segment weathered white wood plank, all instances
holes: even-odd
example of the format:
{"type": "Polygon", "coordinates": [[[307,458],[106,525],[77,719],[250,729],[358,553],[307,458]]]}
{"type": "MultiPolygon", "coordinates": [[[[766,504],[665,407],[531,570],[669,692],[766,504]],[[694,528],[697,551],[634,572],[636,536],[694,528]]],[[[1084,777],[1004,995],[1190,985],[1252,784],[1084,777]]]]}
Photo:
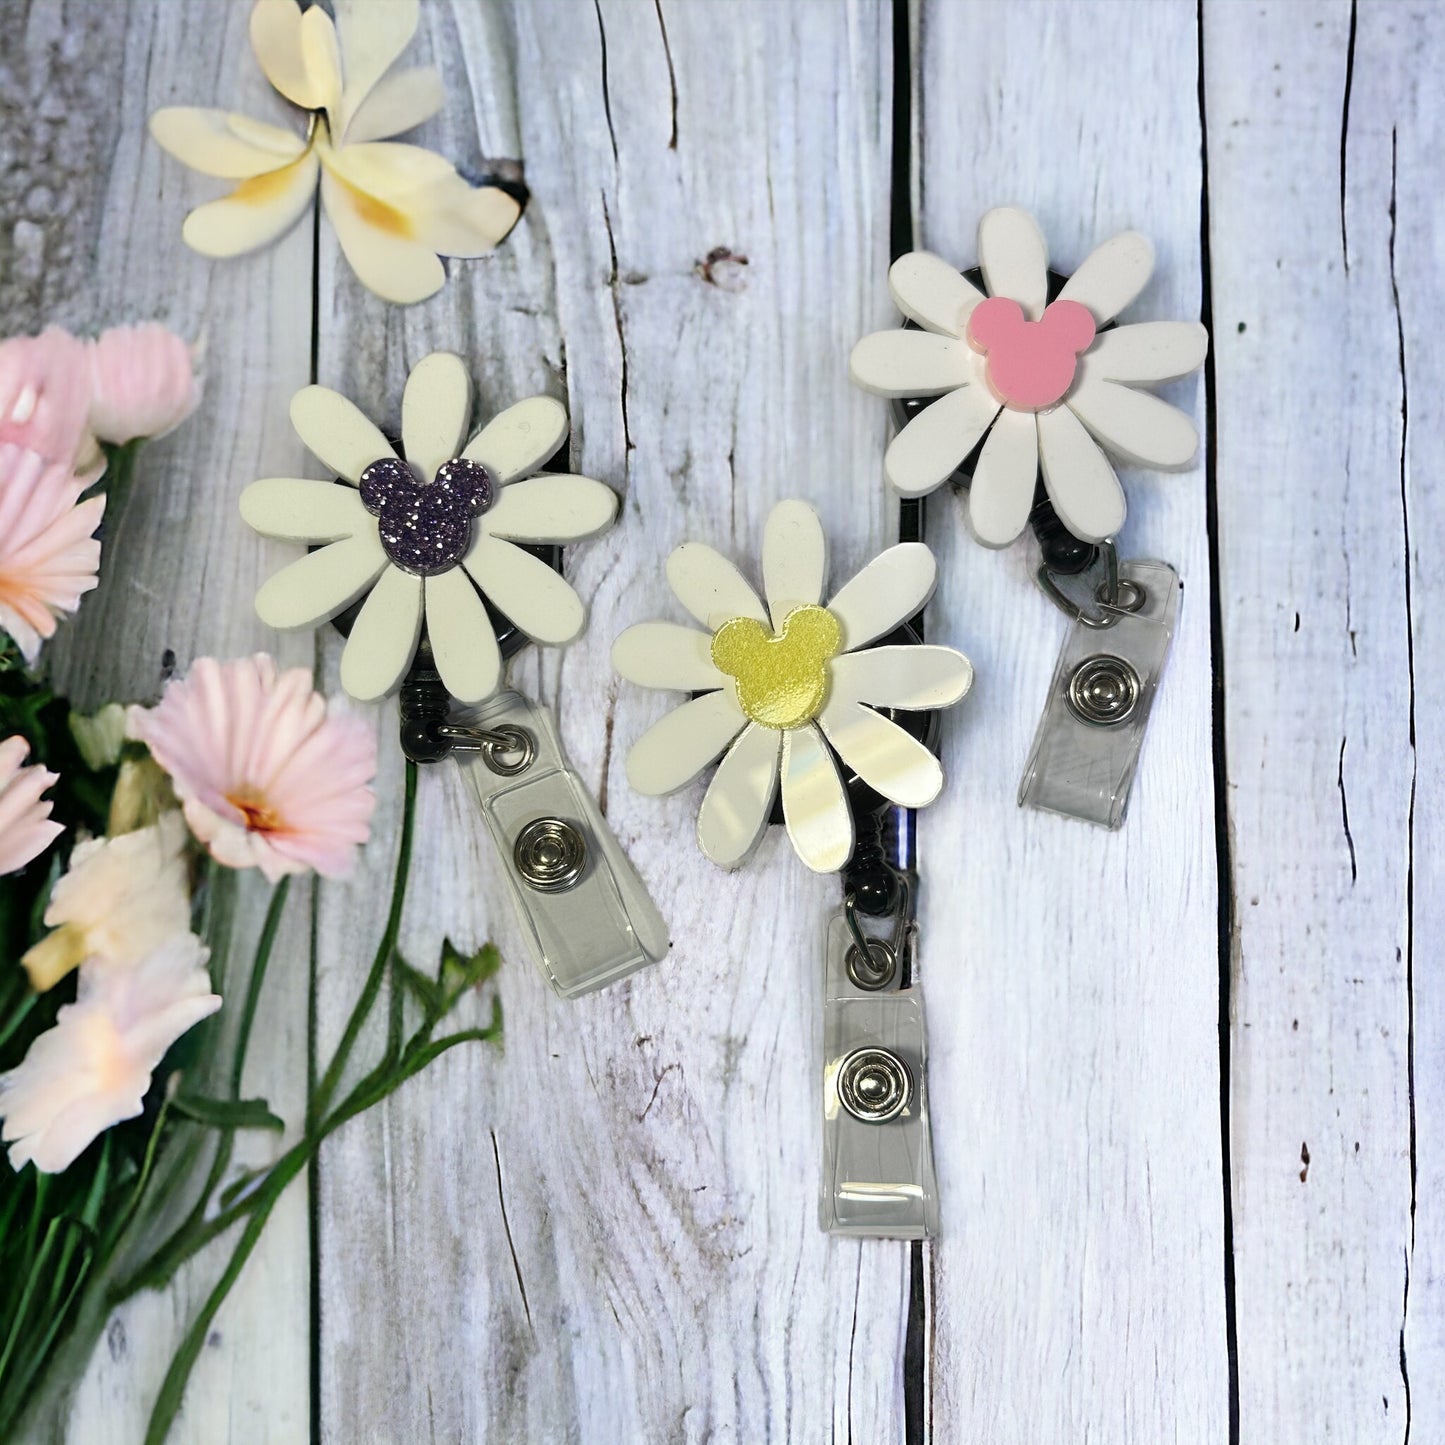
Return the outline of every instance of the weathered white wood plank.
{"type": "MultiPolygon", "coordinates": [[[[311,276],[310,228],[304,227],[271,253],[219,267],[185,250],[179,235],[185,208],[216,189],[192,180],[147,139],[145,118],[157,105],[223,99],[258,115],[284,117],[251,58],[244,9],[225,4],[62,5],[38,0],[6,23],[18,42],[3,58],[18,103],[3,114],[8,184],[26,181],[25,195],[6,198],[6,224],[33,214],[35,231],[8,229],[4,332],[62,319],[82,331],[133,319],[163,319],[183,333],[208,337],[206,398],[199,413],[177,434],[147,449],[124,520],[106,531],[104,582],[50,651],[57,681],[82,707],[110,698],[145,700],[155,695],[169,664],[182,670],[195,655],[235,656],[265,646],[289,663],[310,664],[310,643],[268,636],[252,613],[250,597],[269,564],[266,548],[240,526],[233,499],[246,479],[298,466],[301,452],[286,421],[286,398],[308,376],[311,276]]],[[[309,1414],[307,1221],[304,1189],[287,1199],[225,1309],[194,1373],[176,1441],[295,1441],[309,1414]]],[[[174,1348],[220,1270],[224,1253],[215,1250],[184,1271],[172,1289],[138,1298],[116,1315],[77,1392],[68,1435],[73,1441],[139,1440],[174,1348]]],[[[305,892],[294,900],[257,1025],[258,1051],[245,1083],[297,1126],[305,1110],[307,935],[305,892]]],[[[235,1168],[271,1157],[276,1140],[240,1140],[235,1168]]],[[[253,938],[264,894],[250,887],[239,936],[253,938]]],[[[249,961],[237,958],[224,990],[233,999],[243,990],[249,961]]]]}
{"type": "MultiPolygon", "coordinates": [[[[564,656],[524,661],[519,676],[559,703],[567,747],[669,916],[676,945],[667,962],[615,989],[571,1004],[554,1000],[525,957],[489,846],[449,764],[423,777],[417,888],[405,938],[418,961],[431,958],[444,930],[466,943],[495,935],[505,951],[506,1054],[462,1050],[326,1150],[320,1177],[322,1415],[324,1438],[608,1440],[746,1439],[899,1438],[906,1248],[829,1243],[816,1229],[818,971],[822,921],[837,885],[808,877],[776,836],[746,873],[726,877],[702,859],[691,840],[697,792],[662,803],[633,797],[622,773],[624,751],[664,704],[615,683],[607,659],[621,626],[671,610],[660,563],[685,535],[754,557],[768,506],[786,494],[812,497],[831,515],[838,576],[887,539],[891,511],[878,484],[883,433],[845,380],[851,341],[885,319],[890,13],[878,4],[687,5],[429,6],[426,42],[449,73],[449,114],[430,141],[465,158],[474,123],[484,152],[523,155],[534,202],[514,238],[492,259],[457,266],[443,295],[399,317],[355,289],[325,238],[320,376],[394,417],[406,367],[436,344],[463,350],[492,409],[540,387],[567,397],[573,414],[572,463],[626,493],[618,530],[570,556],[567,569],[594,610],[590,632],[564,656]]],[[[322,1049],[357,983],[359,942],[374,932],[378,907],[364,886],[322,905],[322,1049]]],[[[399,774],[387,707],[389,807],[383,832],[394,829],[399,774]]]]}
{"type": "MultiPolygon", "coordinates": [[[[930,636],[962,646],[978,668],[974,692],[944,729],[944,759],[953,787],[920,821],[923,978],[930,1000],[931,1076],[944,1234],[933,1251],[932,1415],[934,1439],[1010,1441],[1224,1440],[1228,1427],[1218,1059],[1215,857],[1210,729],[1209,582],[1202,459],[1192,471],[1166,476],[1124,471],[1130,506],[1122,553],[1172,560],[1186,581],[1179,630],[1149,730],[1125,828],[1117,835],[1015,807],[1016,787],[1066,624],[1034,586],[1025,547],[989,554],[965,536],[957,503],[945,493],[929,503],[929,536],[943,563],[930,636]]],[[[917,15],[916,152],[920,245],[971,265],[979,216],[993,204],[1020,203],[1038,215],[1058,270],[1071,271],[1093,245],[1131,224],[1149,233],[1157,252],[1155,278],[1124,319],[1199,316],[1201,181],[1194,8],[1185,4],[966,5],[924,2],[917,15]]],[[[1195,380],[1174,387],[1172,399],[1202,420],[1203,388],[1195,380]]]]}
{"type": "MultiPolygon", "coordinates": [[[[1439,1368],[1439,1210],[1422,1215],[1428,1274],[1417,1296],[1411,1261],[1409,902],[1412,791],[1411,606],[1405,512],[1429,534],[1428,505],[1440,438],[1410,415],[1411,456],[1402,464],[1406,362],[1424,354],[1423,388],[1409,375],[1411,408],[1439,368],[1433,271],[1438,265],[1438,109],[1429,79],[1442,54],[1440,19],[1423,6],[1359,6],[1351,69],[1353,11],[1343,2],[1303,14],[1293,5],[1208,8],[1205,17],[1212,250],[1217,337],[1219,506],[1229,794],[1235,899],[1231,1112],[1242,1440],[1393,1442],[1440,1437],[1439,1368]],[[1425,1422],[1410,1425],[1416,1391],[1425,1422]]],[[[1421,1013],[1438,1052],[1418,1055],[1429,1088],[1420,1117],[1439,1139],[1439,947],[1425,931],[1415,956],[1421,1013]]],[[[1414,619],[1429,617],[1429,593],[1414,595],[1414,619]]],[[[1438,759],[1428,802],[1438,818],[1438,759]]],[[[1428,874],[1417,872],[1417,895],[1429,898],[1428,874]]]]}
{"type": "MultiPolygon", "coordinates": [[[[1394,108],[1390,115],[1395,142],[1393,272],[1398,290],[1402,379],[1409,377],[1409,428],[1404,440],[1403,498],[1409,522],[1408,561],[1415,763],[1410,860],[1410,1001],[1413,1029],[1410,1057],[1413,1107],[1413,1229],[1403,1353],[1409,1377],[1410,1439],[1420,1441],[1445,1438],[1445,990],[1441,976],[1445,931],[1445,674],[1438,662],[1445,654],[1445,504],[1445,416],[1445,348],[1441,345],[1439,319],[1445,315],[1445,272],[1440,263],[1440,238],[1445,232],[1445,194],[1440,185],[1438,92],[1432,81],[1445,63],[1445,30],[1440,13],[1424,5],[1398,21],[1395,34],[1386,33],[1394,108]]],[[[1376,19],[1372,17],[1357,57],[1375,65],[1376,19]]]]}

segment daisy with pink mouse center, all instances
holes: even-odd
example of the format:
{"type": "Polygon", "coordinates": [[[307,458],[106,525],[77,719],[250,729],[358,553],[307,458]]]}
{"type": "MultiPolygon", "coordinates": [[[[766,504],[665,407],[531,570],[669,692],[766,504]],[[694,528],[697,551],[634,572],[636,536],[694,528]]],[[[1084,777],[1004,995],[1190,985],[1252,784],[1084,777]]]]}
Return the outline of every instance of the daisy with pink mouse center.
{"type": "Polygon", "coordinates": [[[1142,234],[1125,230],[1087,255],[1051,302],[1048,245],[1031,215],[1018,208],[997,208],[983,215],[977,238],[983,290],[946,259],[920,250],[898,258],[889,271],[890,294],[911,325],[865,336],[853,349],[849,370],[856,385],[886,398],[931,399],[900,430],[885,454],[886,478],[904,496],[921,496],[944,484],[974,454],[967,518],[975,538],[991,547],[1008,546],[1027,525],[1039,477],[1064,527],[1085,543],[1114,538],[1125,522],[1125,497],[1111,460],[1165,470],[1187,467],[1197,451],[1197,430],[1186,414],[1140,388],[1186,377],[1204,362],[1208,334],[1200,323],[1171,321],[1113,325],[1114,319],[1142,292],[1153,270],[1153,250],[1142,234]]]}

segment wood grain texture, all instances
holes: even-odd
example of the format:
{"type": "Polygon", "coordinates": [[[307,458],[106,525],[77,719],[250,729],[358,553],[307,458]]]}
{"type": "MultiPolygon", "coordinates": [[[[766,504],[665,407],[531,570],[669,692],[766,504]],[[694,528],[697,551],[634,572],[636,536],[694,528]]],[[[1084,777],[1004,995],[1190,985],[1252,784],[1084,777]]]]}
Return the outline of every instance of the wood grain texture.
{"type": "MultiPolygon", "coordinates": [[[[521,228],[494,258],[457,267],[443,295],[400,316],[357,290],[323,237],[320,376],[391,418],[407,367],[438,344],[464,352],[489,411],[540,388],[565,396],[573,413],[572,464],[624,493],[623,519],[609,538],[575,549],[567,570],[593,611],[589,632],[568,652],[524,659],[516,674],[559,707],[566,745],[667,914],[677,944],[665,963],[606,993],[567,1004],[553,998],[525,956],[491,851],[451,764],[423,777],[417,892],[405,931],[408,949],[427,960],[446,929],[468,944],[493,935],[504,948],[505,1054],[462,1050],[328,1148],[320,1173],[322,1437],[602,1440],[897,1438],[901,1429],[901,1348],[908,1274],[902,1245],[831,1245],[815,1225],[820,925],[837,884],[805,875],[778,832],[744,873],[724,876],[701,858],[692,837],[698,789],[661,803],[632,795],[622,774],[625,749],[666,704],[616,683],[607,661],[612,638],[626,623],[675,612],[661,575],[666,551],[689,535],[755,560],[767,509],[788,494],[817,500],[830,518],[839,579],[887,538],[888,507],[878,484],[883,432],[847,388],[847,347],[886,314],[889,11],[880,5],[430,6],[424,43],[449,70],[449,122],[431,140],[454,155],[475,126],[485,152],[524,156],[533,201],[521,228]]],[[[357,950],[376,924],[372,877],[322,900],[320,977],[322,1038],[354,988],[357,950]]],[[[392,750],[381,849],[394,832],[398,770],[392,750]]]]}
{"type": "MultiPolygon", "coordinates": [[[[1437,1180],[1440,1094],[1438,936],[1411,930],[1412,816],[1439,817],[1438,733],[1434,774],[1417,773],[1414,679],[1431,671],[1414,628],[1430,612],[1429,590],[1411,592],[1415,560],[1432,556],[1411,524],[1439,530],[1429,506],[1441,442],[1411,413],[1420,390],[1408,364],[1425,351],[1423,390],[1439,367],[1436,266],[1438,129],[1432,88],[1420,82],[1442,55],[1440,19],[1426,7],[1339,5],[1317,8],[1308,26],[1291,5],[1208,10],[1205,31],[1218,388],[1218,479],[1234,928],[1231,1111],[1242,1440],[1395,1442],[1440,1436],[1439,1212],[1435,1197],[1412,1221],[1411,962],[1433,1056],[1417,1052],[1422,1157],[1437,1180]],[[1418,1237],[1427,1266],[1418,1293],[1411,1252],[1418,1237]]],[[[1427,872],[1415,872],[1417,896],[1431,898],[1427,872]]]]}
{"type": "MultiPolygon", "coordinates": [[[[6,140],[30,153],[21,169],[56,198],[41,228],[40,262],[26,282],[25,239],[10,231],[5,331],[61,318],[81,330],[152,317],[207,341],[205,402],[184,429],[145,449],[125,515],[105,529],[103,582],[48,653],[57,683],[82,708],[113,698],[149,701],[169,671],[204,653],[229,658],[265,646],[286,663],[311,665],[310,639],[270,637],[253,615],[250,596],[265,573],[263,547],[239,522],[234,501],[242,483],[256,475],[293,471],[302,455],[284,413],[288,394],[307,379],[312,246],[305,226],[272,251],[240,267],[216,267],[185,249],[179,234],[185,210],[219,188],[193,179],[148,140],[145,118],[157,106],[227,96],[255,115],[283,121],[286,111],[255,71],[242,10],[224,3],[106,6],[34,2],[18,27],[25,44],[4,57],[33,110],[7,110],[6,140]]],[[[196,1370],[176,1441],[293,1441],[308,1417],[308,1247],[304,1190],[287,1202],[223,1313],[196,1370]]],[[[223,1265],[218,1251],[194,1263],[168,1291],[139,1297],[115,1315],[78,1391],[68,1432],[71,1441],[139,1440],[174,1348],[223,1265]]],[[[303,893],[282,936],[256,1032],[266,1043],[245,1080],[297,1129],[304,1111],[306,1068],[307,928],[303,893]]],[[[279,1143],[271,1135],[239,1141],[232,1172],[270,1158],[279,1143]]],[[[247,886],[237,933],[254,939],[265,890],[247,886]]],[[[235,960],[222,988],[231,999],[243,993],[249,959],[235,960]]],[[[217,1028],[233,1027],[236,1012],[223,1009],[217,1028]]]]}
{"type": "MultiPolygon", "coordinates": [[[[624,494],[619,527],[566,559],[593,621],[572,649],[524,653],[514,680],[559,707],[565,744],[673,924],[672,956],[614,990],[560,1003],[529,964],[476,811],[451,763],[424,774],[405,951],[428,967],[443,936],[502,945],[505,1048],[463,1047],[327,1143],[318,1173],[316,1258],[303,1186],[289,1193],[202,1353],[175,1440],[264,1442],[335,1441],[901,1440],[908,1248],[827,1240],[815,1226],[820,938],[838,886],[805,874],[776,829],[746,871],[727,876],[702,860],[692,836],[700,790],[643,800],[626,785],[624,753],[668,701],[616,682],[607,655],[621,627],[678,611],[661,576],[666,551],[686,536],[712,542],[753,571],[770,504],[803,495],[826,517],[836,584],[893,535],[897,509],[881,484],[885,408],[847,385],[851,343],[896,319],[887,297],[892,11],[883,0],[427,0],[412,60],[443,67],[447,110],[416,137],[480,175],[521,159],[534,199],[514,237],[417,308],[390,308],[357,287],[323,221],[315,283],[310,227],[246,261],[207,263],[180,243],[183,211],[214,192],[145,139],[144,117],[159,104],[214,101],[285,121],[250,57],[243,0],[28,0],[0,63],[0,331],[157,317],[207,338],[207,400],[192,423],[148,451],[126,522],[107,538],[107,581],[49,655],[78,702],[154,695],[170,665],[265,648],[335,684],[337,640],[274,635],[253,618],[251,593],[290,553],[245,531],[233,507],[246,481],[309,466],[286,418],[290,393],[316,373],[395,429],[408,367],[436,346],[467,356],[485,413],[542,390],[572,409],[571,463],[624,494]]],[[[1013,795],[1066,624],[1034,587],[1025,547],[989,554],[966,538],[955,498],[935,497],[927,520],[943,576],[929,634],[970,654],[978,684],[943,729],[950,789],[921,820],[922,942],[944,1237],[926,1253],[925,1424],[935,1441],[1227,1441],[1233,1405],[1243,1445],[1445,1439],[1445,994],[1437,979],[1445,919],[1445,684],[1441,680],[1442,309],[1438,93],[1445,26],[1428,4],[1202,4],[1186,3],[913,3],[913,192],[918,244],[970,262],[981,212],[1012,201],[1037,213],[1061,271],[1126,224],[1151,235],[1157,273],[1125,320],[1200,315],[1205,138],[1214,343],[1220,655],[1211,660],[1206,461],[1178,476],[1126,471],[1125,555],[1166,557],[1186,579],[1180,629],[1147,737],[1128,822],[1116,836],[1015,808],[1013,795]],[[1219,890],[1232,900],[1228,1182],[1220,1149],[1219,890]],[[1218,878],[1210,662],[1221,667],[1228,875],[1218,878]],[[1227,1362],[1225,1197],[1232,1202],[1238,1395],[1227,1362]]],[[[69,1441],[137,1441],[172,1350],[225,1258],[219,1250],[117,1315],[76,1394],[69,1441]]],[[[372,710],[384,752],[376,839],[355,879],[317,892],[314,1023],[323,1058],[334,1045],[381,926],[399,818],[401,768],[392,703],[372,710]]],[[[247,1087],[299,1122],[305,1091],[309,913],[300,899],[275,962],[247,1087]]],[[[1206,425],[1204,387],[1194,380],[1164,393],[1206,425]]]]}
{"type": "MultiPolygon", "coordinates": [[[[937,1440],[1058,1441],[1202,1441],[1228,1438],[1217,1027],[1216,878],[1209,698],[1209,583],[1203,454],[1194,470],[1168,475],[1122,471],[1129,502],[1122,554],[1171,560],[1186,582],[1179,629],[1149,729],[1126,825],[1117,835],[1015,807],[1015,792],[1066,624],[1035,586],[1027,547],[991,554],[965,535],[958,500],[943,492],[929,502],[928,538],[940,554],[942,582],[929,635],[964,648],[977,666],[977,685],[943,733],[950,789],[920,821],[921,924],[943,1233],[933,1250],[932,1429],[937,1440]]],[[[923,3],[917,14],[917,243],[962,264],[974,264],[978,218],[992,205],[1021,204],[1038,216],[1057,270],[1070,272],[1095,244],[1132,225],[1156,245],[1155,278],[1122,319],[1189,319],[1201,315],[1200,158],[1195,10],[1186,4],[970,5],[923,3]]],[[[1203,423],[1203,388],[1195,378],[1165,392],[1203,423]]]]}

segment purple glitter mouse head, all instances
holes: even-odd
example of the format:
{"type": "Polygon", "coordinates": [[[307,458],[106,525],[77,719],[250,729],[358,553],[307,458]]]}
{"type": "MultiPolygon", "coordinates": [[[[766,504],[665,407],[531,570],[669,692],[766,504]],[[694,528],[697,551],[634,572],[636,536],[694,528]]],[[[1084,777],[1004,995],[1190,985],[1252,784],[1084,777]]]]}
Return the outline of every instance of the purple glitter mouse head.
{"type": "Polygon", "coordinates": [[[473,519],[491,507],[497,491],[484,465],[464,457],[448,461],[438,468],[434,482],[424,483],[408,463],[391,456],[367,465],[360,478],[359,491],[365,508],[379,519],[379,536],[386,555],[398,568],[415,575],[426,576],[442,573],[459,564],[471,546],[473,519]]]}

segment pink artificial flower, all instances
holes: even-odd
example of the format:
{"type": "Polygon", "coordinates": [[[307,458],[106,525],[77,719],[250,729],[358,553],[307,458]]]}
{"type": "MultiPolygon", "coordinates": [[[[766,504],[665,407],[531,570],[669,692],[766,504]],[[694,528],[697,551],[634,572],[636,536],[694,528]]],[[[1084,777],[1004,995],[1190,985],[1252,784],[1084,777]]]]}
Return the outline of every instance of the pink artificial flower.
{"type": "Polygon", "coordinates": [[[0,1138],[10,1144],[9,1161],[16,1171],[32,1160],[39,1171],[53,1173],[66,1169],[100,1133],[123,1120],[139,1115],[155,1069],[178,1037],[222,1006],[206,972],[207,951],[195,934],[185,933],[175,936],[130,968],[93,970],[82,967],[76,1002],[59,1009],[56,1025],[35,1038],[19,1066],[0,1077],[0,1138]]]}
{"type": "Polygon", "coordinates": [[[64,831],[62,825],[51,821],[52,803],[41,796],[59,777],[38,765],[21,766],[29,751],[29,744],[21,736],[10,736],[0,743],[0,875],[18,871],[40,854],[64,831]]]}
{"type": "Polygon", "coordinates": [[[80,457],[89,481],[99,474],[99,456],[87,429],[92,390],[89,344],[52,325],[37,337],[15,337],[0,342],[0,442],[34,452],[49,462],[74,470],[80,457]]]}
{"type": "Polygon", "coordinates": [[[198,658],[186,679],[169,682],[160,703],[152,709],[131,708],[129,734],[146,744],[170,777],[192,831],[220,863],[235,868],[257,866],[272,883],[284,875],[313,869],[327,877],[345,876],[353,863],[355,846],[366,842],[376,800],[369,786],[378,765],[373,731],[361,718],[332,711],[303,668],[279,673],[272,657],[262,654],[225,663],[198,658]]]}
{"type": "Polygon", "coordinates": [[[86,480],[73,476],[69,462],[48,461],[39,454],[8,443],[0,445],[0,625],[15,639],[27,661],[33,663],[43,640],[54,634],[57,615],[75,611],[82,595],[97,585],[101,543],[94,537],[106,504],[103,496],[79,502],[86,480]]]}
{"type": "Polygon", "coordinates": [[[201,385],[194,371],[192,350],[183,339],[158,322],[108,329],[89,348],[90,407],[89,426],[99,439],[119,445],[140,437],[157,438],[174,429],[196,409],[201,395],[201,385]]]}

